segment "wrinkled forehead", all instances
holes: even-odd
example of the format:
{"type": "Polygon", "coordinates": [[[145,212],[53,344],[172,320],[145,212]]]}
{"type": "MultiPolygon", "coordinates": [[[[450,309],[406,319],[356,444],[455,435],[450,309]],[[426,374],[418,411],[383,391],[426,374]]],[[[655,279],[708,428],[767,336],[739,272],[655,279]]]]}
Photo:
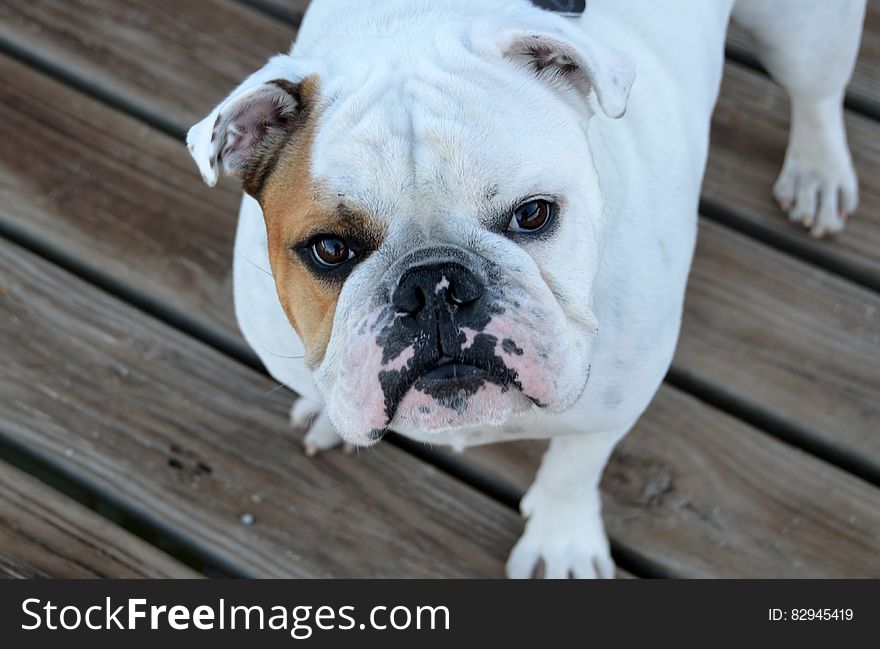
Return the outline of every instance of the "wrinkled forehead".
{"type": "Polygon", "coordinates": [[[315,137],[311,173],[324,186],[379,216],[441,203],[449,210],[463,210],[486,200],[513,201],[533,193],[561,191],[580,158],[582,165],[586,139],[580,123],[552,93],[515,71],[467,66],[441,68],[422,62],[405,70],[379,69],[352,89],[338,90],[322,114],[315,137]]]}

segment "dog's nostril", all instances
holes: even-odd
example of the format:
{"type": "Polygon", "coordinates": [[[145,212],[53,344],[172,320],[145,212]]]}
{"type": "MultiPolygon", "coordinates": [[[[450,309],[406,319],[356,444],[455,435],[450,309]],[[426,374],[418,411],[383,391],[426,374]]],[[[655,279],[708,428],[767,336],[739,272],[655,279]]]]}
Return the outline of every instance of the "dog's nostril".
{"type": "Polygon", "coordinates": [[[483,296],[483,285],[466,267],[456,263],[445,262],[414,267],[406,271],[400,279],[392,297],[392,303],[398,312],[415,316],[420,314],[428,305],[432,305],[431,312],[436,307],[445,304],[460,308],[467,307],[477,302],[483,296]]]}
{"type": "Polygon", "coordinates": [[[447,290],[447,296],[450,301],[455,304],[461,306],[467,305],[477,301],[482,295],[482,287],[471,276],[454,282],[450,281],[450,284],[447,290]]]}
{"type": "Polygon", "coordinates": [[[401,281],[394,293],[392,300],[393,304],[399,313],[415,315],[419,313],[424,307],[426,302],[424,290],[419,286],[411,283],[401,281]]]}

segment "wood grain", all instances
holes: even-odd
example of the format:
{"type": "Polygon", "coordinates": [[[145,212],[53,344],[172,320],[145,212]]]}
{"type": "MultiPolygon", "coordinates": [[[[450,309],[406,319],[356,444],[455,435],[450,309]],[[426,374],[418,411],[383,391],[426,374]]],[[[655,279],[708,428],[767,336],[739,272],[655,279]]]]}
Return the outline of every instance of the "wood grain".
{"type": "Polygon", "coordinates": [[[870,108],[875,116],[880,110],[880,0],[868,0],[859,56],[848,90],[848,95],[852,96],[870,108]]]}
{"type": "Polygon", "coordinates": [[[76,502],[40,482],[33,477],[0,460],[0,576],[10,578],[191,578],[200,576],[182,564],[76,502]]]}
{"type": "Polygon", "coordinates": [[[256,576],[335,577],[500,577],[505,557],[521,528],[516,514],[388,444],[353,457],[336,452],[308,460],[286,424],[290,396],[276,390],[273,382],[8,243],[0,241],[0,348],[5,350],[0,375],[0,432],[144,519],[175,533],[237,572],[256,576]]]}
{"type": "Polygon", "coordinates": [[[40,60],[75,71],[78,78],[102,91],[125,95],[129,102],[148,108],[150,113],[166,116],[187,127],[203,116],[237,83],[263,64],[269,56],[288,50],[295,37],[293,29],[231,0],[184,2],[173,0],[127,0],[120,2],[100,0],[5,0],[0,5],[0,40],[29,50],[40,60]]]}
{"type": "Polygon", "coordinates": [[[874,476],[880,473],[880,296],[716,224],[703,220],[687,292],[681,339],[672,366],[742,401],[772,413],[775,418],[795,426],[814,443],[865,465],[874,476]]]}
{"type": "Polygon", "coordinates": [[[230,308],[232,298],[230,265],[240,192],[231,182],[212,190],[203,185],[183,144],[38,74],[31,69],[5,58],[0,61],[0,131],[5,153],[0,160],[0,217],[80,261],[84,266],[128,286],[202,322],[210,322],[213,330],[230,338],[238,335],[230,308]]]}

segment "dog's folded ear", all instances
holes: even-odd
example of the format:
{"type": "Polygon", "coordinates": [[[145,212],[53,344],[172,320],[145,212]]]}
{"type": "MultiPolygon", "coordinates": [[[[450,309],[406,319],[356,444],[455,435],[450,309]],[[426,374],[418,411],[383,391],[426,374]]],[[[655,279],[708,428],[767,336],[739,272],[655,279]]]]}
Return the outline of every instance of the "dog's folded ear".
{"type": "Polygon", "coordinates": [[[187,147],[197,164],[203,178],[209,186],[215,185],[221,170],[242,179],[243,188],[252,195],[256,195],[280,147],[290,140],[305,123],[310,101],[314,99],[315,78],[304,76],[302,63],[287,55],[279,55],[270,60],[265,67],[252,75],[237,88],[206,117],[190,129],[187,136],[187,147]]]}
{"type": "Polygon", "coordinates": [[[516,19],[484,21],[475,25],[471,33],[473,47],[484,54],[505,59],[526,69],[551,86],[566,94],[576,93],[581,100],[594,92],[601,110],[611,118],[623,117],[630,90],[635,78],[635,67],[627,56],[595,39],[562,17],[532,12],[527,19],[516,19]]]}

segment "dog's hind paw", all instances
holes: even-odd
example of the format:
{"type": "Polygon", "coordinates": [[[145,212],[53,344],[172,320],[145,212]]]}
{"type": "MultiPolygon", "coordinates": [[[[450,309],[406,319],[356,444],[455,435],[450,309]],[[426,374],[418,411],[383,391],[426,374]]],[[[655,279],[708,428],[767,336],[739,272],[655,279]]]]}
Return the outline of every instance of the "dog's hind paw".
{"type": "Polygon", "coordinates": [[[843,231],[848,216],[855,211],[858,201],[858,182],[848,149],[845,134],[838,122],[836,107],[822,109],[829,115],[816,108],[817,113],[795,120],[801,127],[793,129],[782,171],[773,188],[773,194],[780,206],[788,215],[790,221],[803,224],[816,239],[843,231]]]}
{"type": "Polygon", "coordinates": [[[854,211],[857,205],[857,183],[855,174],[851,167],[843,170],[830,170],[829,174],[822,171],[800,166],[796,161],[786,165],[774,187],[774,195],[781,208],[788,213],[789,221],[800,223],[809,230],[812,237],[820,238],[828,234],[837,234],[843,230],[848,216],[854,211]]]}

